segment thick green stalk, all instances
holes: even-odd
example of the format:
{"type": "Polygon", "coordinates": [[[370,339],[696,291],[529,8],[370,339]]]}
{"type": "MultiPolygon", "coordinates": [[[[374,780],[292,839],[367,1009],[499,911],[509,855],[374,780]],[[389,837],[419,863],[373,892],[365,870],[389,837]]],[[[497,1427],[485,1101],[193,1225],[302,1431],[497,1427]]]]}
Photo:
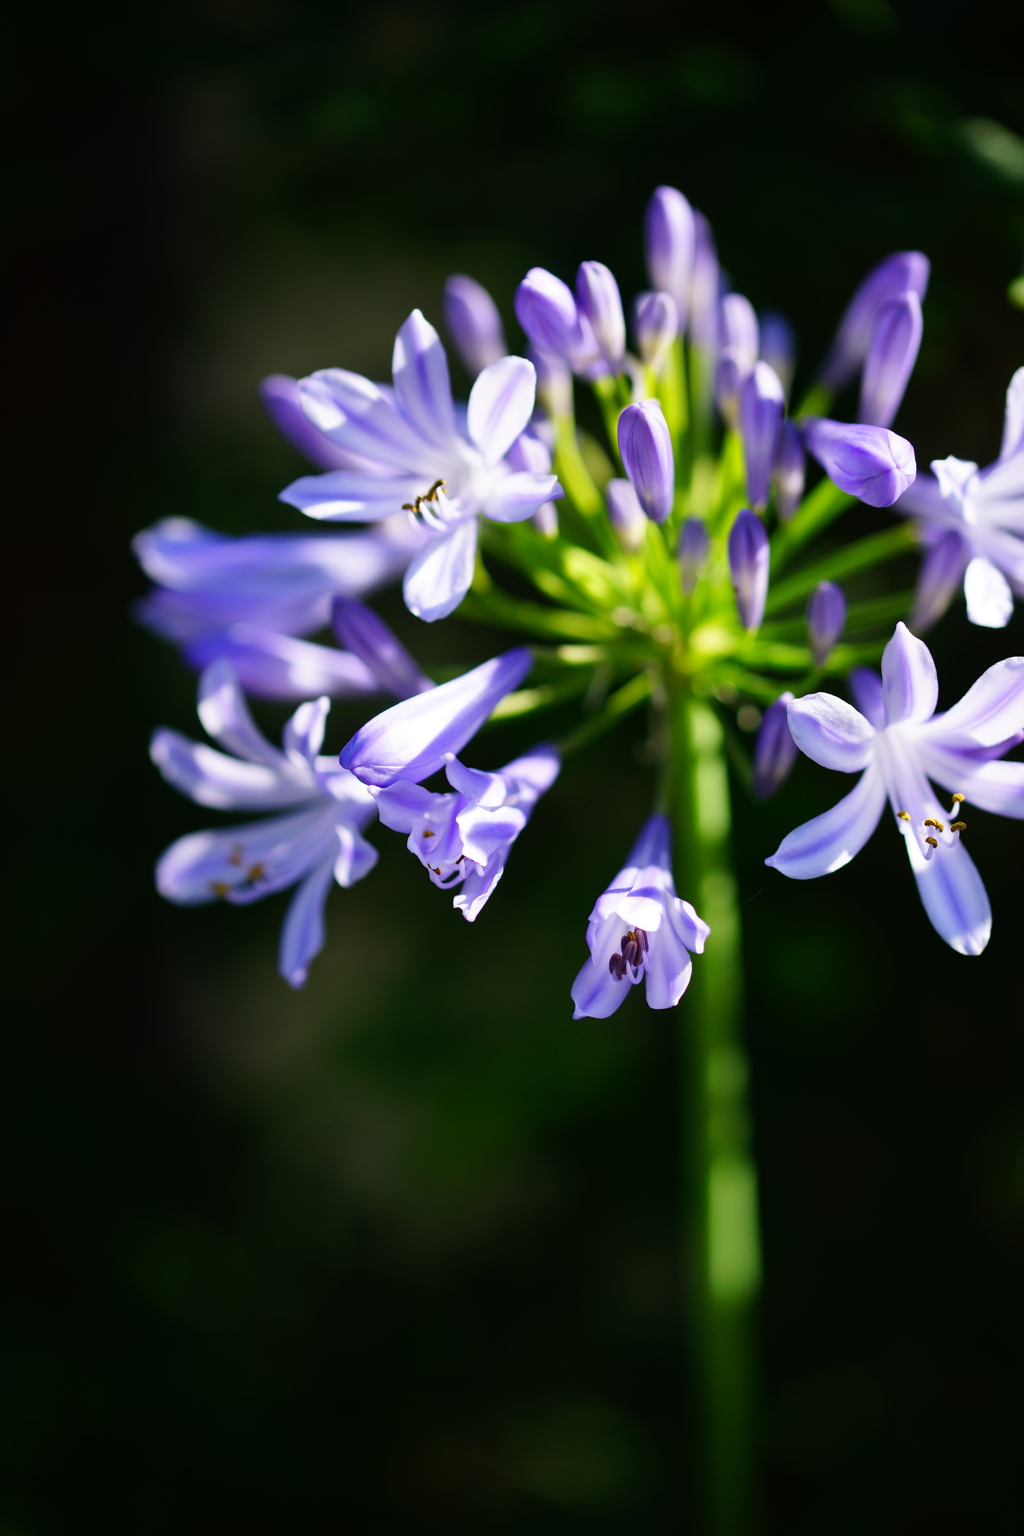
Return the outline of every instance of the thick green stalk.
{"type": "Polygon", "coordinates": [[[675,829],[677,887],[712,928],[704,955],[694,961],[692,982],[680,1006],[683,1173],[683,1267],[690,1353],[697,1383],[695,1468],[702,1483],[705,1531],[711,1536],[748,1536],[757,1528],[755,1310],[761,1275],[756,1170],[752,1155],[747,1063],[742,1030],[742,958],[739,910],[731,857],[731,808],[722,727],[709,704],[683,695],[673,702],[671,811],[675,829]]]}

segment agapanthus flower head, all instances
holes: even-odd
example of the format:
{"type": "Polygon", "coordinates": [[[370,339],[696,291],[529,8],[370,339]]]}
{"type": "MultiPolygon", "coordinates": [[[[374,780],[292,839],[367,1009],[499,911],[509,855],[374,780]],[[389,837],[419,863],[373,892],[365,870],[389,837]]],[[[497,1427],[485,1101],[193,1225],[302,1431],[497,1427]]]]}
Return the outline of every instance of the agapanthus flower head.
{"type": "Polygon", "coordinates": [[[791,772],[798,750],[789,727],[788,706],[795,696],[787,690],[766,709],[759,727],[755,747],[753,767],[752,792],[757,799],[766,800],[775,794],[791,772]]]}
{"type": "Polygon", "coordinates": [[[690,596],[694,591],[710,550],[710,542],[706,526],[702,519],[692,517],[686,519],[681,528],[677,551],[682,589],[685,595],[690,596]]]}
{"type": "Polygon", "coordinates": [[[919,351],[923,330],[923,321],[920,300],[916,292],[909,290],[884,303],[876,315],[862,376],[858,419],[862,422],[884,427],[890,426],[900,406],[919,351]]]}
{"type": "Polygon", "coordinates": [[[419,617],[431,622],[454,611],[468,590],[474,570],[478,513],[499,522],[522,521],[562,493],[555,476],[513,471],[505,456],[534,413],[536,375],[532,364],[525,358],[505,357],[482,370],[471,391],[463,430],[456,417],[445,353],[436,331],[416,309],[398,331],[393,358],[393,390],[339,369],[324,370],[300,382],[304,409],[317,426],[336,443],[368,460],[373,473],[334,472],[295,481],[280,498],[317,519],[375,521],[405,508],[423,528],[427,539],[406,570],[404,592],[407,607],[419,617]]]}
{"type": "Polygon", "coordinates": [[[692,970],[691,954],[701,954],[710,929],[690,904],[676,896],[671,863],[671,833],[667,819],[658,813],[647,820],[622,869],[596,903],[589,920],[586,939],[591,955],[574,982],[571,993],[575,1006],[574,1018],[610,1016],[623,1002],[631,986],[645,978],[647,1006],[658,1009],[676,1006],[688,986],[692,970]]]}
{"type": "Polygon", "coordinates": [[[624,468],[645,513],[654,522],[664,522],[671,511],[674,498],[674,457],[670,433],[660,403],[652,398],[628,406],[619,417],[617,431],[619,448],[624,468]]]}
{"type": "Polygon", "coordinates": [[[846,616],[846,598],[840,586],[828,581],[822,581],[815,587],[808,602],[807,615],[808,634],[811,651],[816,666],[821,667],[825,665],[845,626],[846,616]]]}
{"type": "Polygon", "coordinates": [[[532,666],[532,654],[526,647],[518,647],[492,659],[449,682],[406,699],[370,720],[356,732],[340,753],[340,763],[365,784],[383,789],[401,780],[416,784],[441,769],[475,735],[500,700],[523,681],[532,666]]]}
{"type": "Polygon", "coordinates": [[[374,792],[381,823],[408,836],[407,846],[429,872],[431,881],[441,889],[460,888],[453,903],[467,921],[474,922],[502,876],[510,848],[526,824],[540,795],[552,785],[560,770],[560,757],[556,747],[545,743],[493,773],[469,768],[450,753],[444,768],[453,793],[432,793],[416,783],[401,780],[374,792]]]}
{"type": "Polygon", "coordinates": [[[1012,614],[1014,595],[1024,596],[1024,367],[1015,373],[1007,391],[1002,447],[999,459],[980,471],[976,463],[951,457],[931,462],[932,475],[921,474],[896,503],[895,510],[916,518],[919,535],[928,552],[922,565],[914,614],[914,628],[923,628],[938,619],[962,579],[970,622],[988,628],[1003,628],[1012,614]]]}
{"type": "Polygon", "coordinates": [[[689,311],[694,265],[696,232],[694,214],[685,196],[676,188],[663,186],[656,189],[647,207],[644,226],[644,239],[648,273],[653,287],[671,296],[676,306],[679,333],[685,329],[689,311]]]}
{"type": "Polygon", "coordinates": [[[755,510],[763,510],[768,504],[772,472],[776,462],[785,404],[785,394],[780,380],[768,363],[758,360],[740,388],[738,420],[740,433],[743,441],[748,496],[755,510]]]}
{"type": "Polygon", "coordinates": [[[576,284],[576,295],[579,312],[587,320],[605,362],[613,373],[621,372],[624,362],[626,338],[626,325],[620,293],[615,277],[608,267],[598,261],[583,261],[578,270],[576,284]]]}
{"type": "Polygon", "coordinates": [[[492,297],[483,286],[467,275],[455,273],[446,280],[443,292],[442,307],[445,325],[467,372],[473,379],[485,368],[498,361],[508,353],[501,317],[492,297]]]}
{"type": "Polygon", "coordinates": [[[643,293],[636,298],[634,309],[634,326],[638,345],[643,361],[656,375],[660,375],[669,351],[679,331],[678,310],[675,301],[669,293],[659,291],[643,293]]]}
{"type": "Polygon", "coordinates": [[[899,252],[887,257],[870,272],[855,292],[843,316],[829,352],[820,371],[821,382],[831,390],[838,390],[852,378],[867,356],[878,311],[888,301],[908,291],[914,291],[920,300],[925,298],[930,272],[929,259],[920,252],[899,252]]]}
{"type": "Polygon", "coordinates": [[[878,824],[888,798],[897,829],[902,834],[924,908],[934,928],[951,947],[964,955],[979,955],[990,939],[991,913],[985,889],[962,840],[967,805],[1017,818],[1024,818],[1024,763],[997,761],[1024,736],[1024,658],[1012,658],[989,668],[952,710],[936,715],[938,684],[934,662],[925,644],[900,623],[883,654],[881,683],[855,675],[853,683],[862,711],[827,693],[811,694],[788,705],[789,726],[800,750],[822,766],[847,773],[862,772],[857,785],[838,805],[790,833],[766,864],[795,879],[809,879],[840,869],[859,851],[878,824]],[[941,785],[952,799],[948,809],[940,803],[929,781],[941,785]]]}
{"type": "Polygon", "coordinates": [[[627,553],[636,553],[645,543],[648,520],[631,482],[626,479],[614,478],[609,480],[605,488],[605,496],[609,519],[621,546],[627,553]]]}
{"type": "Polygon", "coordinates": [[[806,470],[805,454],[801,434],[795,422],[785,419],[780,431],[772,474],[776,508],[783,524],[789,522],[804,493],[806,470]]]}
{"type": "Polygon", "coordinates": [[[823,418],[809,417],[802,422],[803,437],[807,449],[839,488],[872,506],[881,507],[892,505],[913,482],[917,473],[914,450],[908,441],[887,429],[868,425],[842,423],[823,418]]]}
{"type": "Polygon", "coordinates": [[[231,664],[222,659],[212,663],[199,680],[199,715],[205,729],[231,756],[166,729],[154,732],[150,755],[166,781],[198,803],[218,810],[284,812],[261,820],[188,835],[175,841],[162,855],[156,869],[157,888],[164,897],[178,904],[193,905],[219,900],[243,906],[289,886],[298,886],[285,918],[279,952],[279,972],[294,988],[304,985],[310,964],[324,943],[323,907],[332,881],[347,887],[365,876],[378,860],[376,850],[362,837],[362,829],[376,812],[371,794],[332,757],[319,756],[330,699],[324,698],[302,704],[285,727],[283,751],[272,747],[254,724],[231,664]]]}
{"type": "Polygon", "coordinates": [[[760,358],[771,367],[779,379],[787,399],[792,383],[796,360],[796,340],[794,330],[788,319],[778,311],[768,309],[759,316],[760,358]]]}
{"type": "Polygon", "coordinates": [[[758,629],[764,614],[769,578],[770,554],[768,536],[762,520],[752,510],[744,509],[738,513],[730,531],[728,543],[728,559],[741,623],[751,634],[758,629]]]}

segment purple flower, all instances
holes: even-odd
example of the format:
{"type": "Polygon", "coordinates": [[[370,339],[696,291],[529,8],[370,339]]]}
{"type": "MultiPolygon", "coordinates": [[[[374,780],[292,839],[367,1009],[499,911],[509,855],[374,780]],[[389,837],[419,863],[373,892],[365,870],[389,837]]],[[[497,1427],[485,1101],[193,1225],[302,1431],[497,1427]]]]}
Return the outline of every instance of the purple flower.
{"type": "Polygon", "coordinates": [[[604,359],[588,318],[580,312],[572,292],[565,283],[544,268],[532,268],[517,288],[515,299],[516,315],[533,348],[567,362],[575,373],[589,379],[608,372],[608,364],[604,359]]]}
{"type": "Polygon", "coordinates": [[[539,797],[552,785],[560,770],[560,757],[555,746],[544,744],[492,774],[469,768],[450,753],[444,768],[454,793],[431,793],[418,784],[402,780],[374,792],[381,822],[394,830],[408,834],[407,846],[427,869],[433,883],[443,890],[462,885],[453,903],[467,921],[474,922],[502,875],[510,848],[526,824],[539,797]]]}
{"type": "Polygon", "coordinates": [[[802,423],[805,445],[838,487],[872,506],[881,507],[892,505],[916,478],[916,463],[913,448],[907,440],[884,428],[867,425],[842,423],[823,418],[809,417],[802,423]]]}
{"type": "Polygon", "coordinates": [[[689,903],[676,897],[671,868],[671,833],[666,817],[653,814],[645,824],[623,868],[595,904],[589,920],[586,939],[591,954],[572,985],[572,996],[575,1006],[574,1018],[610,1016],[622,1003],[630,987],[645,977],[647,1006],[658,1009],[676,1006],[689,983],[692,969],[691,953],[701,954],[710,930],[689,903]]]}
{"type": "Polygon", "coordinates": [[[691,287],[693,281],[696,231],[693,211],[684,195],[673,187],[663,186],[656,189],[648,205],[645,216],[644,235],[647,265],[652,287],[671,296],[676,305],[678,330],[681,334],[685,328],[689,310],[691,287]]]}
{"type": "MultiPolygon", "coordinates": [[[[546,429],[550,431],[550,423],[535,418],[528,429],[522,433],[509,450],[508,461],[513,470],[544,474],[550,473],[552,466],[552,451],[550,446],[538,433],[546,429]]],[[[534,513],[532,519],[534,526],[544,538],[555,538],[558,532],[557,508],[553,502],[546,502],[534,513]]]]}
{"type": "Polygon", "coordinates": [[[637,341],[643,361],[656,375],[660,375],[672,344],[679,332],[678,309],[670,294],[663,292],[648,292],[637,296],[634,309],[634,322],[637,341]]]}
{"type": "Polygon", "coordinates": [[[841,321],[830,350],[820,372],[821,382],[832,390],[838,390],[851,379],[866,358],[878,312],[888,301],[909,290],[915,292],[922,301],[925,297],[930,271],[929,259],[920,252],[900,252],[887,257],[870,272],[855,292],[841,321]]]}
{"type": "Polygon", "coordinates": [[[322,470],[357,469],[365,467],[355,455],[349,454],[333,443],[308,420],[302,409],[298,381],[290,376],[274,374],[263,379],[260,385],[260,395],[266,411],[282,435],[304,456],[322,470]]]}
{"type": "Polygon", "coordinates": [[[427,691],[435,686],[422,672],[413,658],[382,619],[371,608],[355,599],[337,597],[332,607],[332,627],[343,650],[359,658],[372,675],[380,689],[402,699],[427,691]]]}
{"type": "Polygon", "coordinates": [[[304,984],[310,963],[324,945],[323,907],[332,881],[347,887],[368,874],[378,857],[360,831],[374,815],[373,797],[335,758],[318,756],[330,703],[327,697],[302,704],[285,727],[283,752],[271,747],[254,724],[230,664],[221,658],[204,671],[199,686],[199,716],[208,734],[235,756],[228,756],[169,729],[155,731],[150,755],[166,781],[201,805],[222,810],[285,811],[283,815],[184,836],[169,847],[157,863],[156,882],[160,894],[178,904],[194,905],[221,899],[241,906],[298,883],[283,926],[279,956],[279,973],[296,989],[304,984]]]}
{"type": "Polygon", "coordinates": [[[771,366],[779,379],[785,393],[788,398],[795,368],[796,345],[794,331],[788,319],[779,312],[770,310],[762,314],[759,321],[760,343],[760,358],[771,366]]]}
{"type": "Polygon", "coordinates": [[[189,665],[201,671],[219,658],[229,662],[246,694],[268,700],[295,701],[323,695],[339,698],[378,694],[382,690],[378,678],[358,655],[241,622],[200,636],[184,645],[182,653],[189,665]]]}
{"type": "Polygon", "coordinates": [[[664,522],[671,511],[674,498],[674,458],[669,430],[660,404],[652,398],[627,407],[619,417],[617,433],[620,453],[626,473],[647,516],[654,522],[664,522]]]}
{"type": "Polygon", "coordinates": [[[772,472],[776,462],[785,403],[785,396],[782,384],[772,368],[766,362],[758,361],[742,385],[739,396],[739,429],[743,441],[748,495],[755,509],[762,510],[767,506],[772,472]]]}
{"type": "Polygon", "coordinates": [[[940,617],[962,577],[970,622],[989,628],[1003,628],[1012,614],[1014,593],[1024,597],[1024,367],[1016,371],[1007,392],[1002,448],[999,459],[981,471],[975,463],[950,457],[930,464],[934,475],[921,474],[896,502],[895,511],[916,518],[919,534],[928,551],[922,568],[914,614],[914,628],[923,628],[940,617]]]}
{"type": "Polygon", "coordinates": [[[816,586],[810,597],[807,612],[807,621],[810,646],[816,667],[823,667],[844,629],[846,617],[846,600],[842,588],[831,582],[823,581],[816,586]]]}
{"type": "Polygon", "coordinates": [[[701,519],[692,517],[685,520],[681,529],[677,553],[681,577],[681,583],[684,594],[688,596],[694,591],[702,568],[708,556],[710,545],[706,526],[701,519]]]}
{"type": "Polygon", "coordinates": [[[751,634],[757,630],[763,617],[769,578],[770,552],[768,538],[764,525],[758,516],[747,508],[739,512],[730,531],[728,543],[728,558],[741,623],[751,634]]]}
{"type": "Polygon", "coordinates": [[[860,849],[877,826],[887,798],[906,847],[927,917],[949,946],[966,955],[981,954],[990,936],[991,912],[984,887],[961,839],[965,800],[998,814],[1024,818],[1024,763],[996,761],[1024,736],[1024,658],[1012,658],[989,668],[952,710],[935,715],[938,687],[934,663],[926,646],[901,623],[883,654],[881,686],[866,687],[863,675],[853,681],[860,701],[868,707],[868,716],[828,693],[812,694],[789,705],[789,725],[800,749],[820,765],[848,773],[864,770],[855,788],[831,810],[794,830],[765,863],[794,879],[810,879],[842,868],[860,849]],[[943,786],[952,797],[952,809],[941,807],[929,780],[943,786]]]}
{"type": "Polygon", "coordinates": [[[750,302],[741,294],[729,293],[720,300],[718,315],[718,352],[716,368],[715,399],[721,414],[730,427],[737,428],[740,391],[754,367],[758,356],[759,338],[757,317],[750,302]]]}
{"type": "Polygon", "coordinates": [[[521,683],[532,666],[532,655],[526,647],[510,650],[456,679],[394,705],[362,726],[343,748],[339,761],[365,784],[384,789],[402,779],[416,784],[436,772],[476,734],[498,702],[521,683]]]}
{"type": "Polygon", "coordinates": [[[475,280],[463,274],[454,274],[447,279],[444,286],[442,307],[445,324],[467,373],[474,378],[486,368],[508,354],[501,318],[491,295],[475,280]]]}
{"type": "Polygon", "coordinates": [[[640,549],[645,541],[648,520],[630,480],[614,478],[609,480],[605,488],[605,495],[609,519],[623,549],[633,554],[640,549]]]}
{"type": "Polygon", "coordinates": [[[783,523],[789,522],[803,497],[805,481],[805,457],[802,438],[799,429],[794,422],[787,420],[782,423],[772,477],[778,514],[783,523]]]}
{"type": "Polygon", "coordinates": [[[718,344],[718,304],[720,295],[721,277],[713,235],[708,220],[700,213],[694,210],[694,252],[693,275],[690,288],[689,333],[693,345],[707,352],[713,352],[718,344]]]}
{"type": "Polygon", "coordinates": [[[798,750],[789,727],[788,706],[793,700],[793,694],[787,691],[771,704],[764,713],[758,732],[754,754],[752,790],[757,799],[766,800],[776,793],[791,771],[798,750]]]}
{"type": "Polygon", "coordinates": [[[614,276],[608,267],[597,261],[584,261],[577,270],[576,293],[579,312],[588,321],[594,337],[605,361],[612,372],[617,373],[622,370],[625,355],[626,329],[620,293],[614,276]]]}
{"type": "Polygon", "coordinates": [[[920,347],[923,325],[920,300],[916,292],[909,290],[884,303],[877,312],[863,371],[858,418],[861,422],[883,427],[889,427],[899,408],[920,347]]]}
{"type": "Polygon", "coordinates": [[[532,363],[523,358],[505,357],[484,369],[472,387],[463,431],[455,414],[445,353],[435,330],[416,309],[397,333],[393,362],[393,391],[341,369],[324,370],[301,382],[303,406],[313,423],[336,443],[372,462],[372,475],[341,471],[295,481],[280,498],[314,517],[330,520],[374,521],[406,508],[428,535],[406,571],[403,594],[410,611],[428,622],[448,615],[459,605],[472,580],[476,549],[478,512],[498,522],[518,522],[533,515],[543,503],[563,494],[554,476],[512,471],[505,456],[533,413],[536,376],[532,363]]]}

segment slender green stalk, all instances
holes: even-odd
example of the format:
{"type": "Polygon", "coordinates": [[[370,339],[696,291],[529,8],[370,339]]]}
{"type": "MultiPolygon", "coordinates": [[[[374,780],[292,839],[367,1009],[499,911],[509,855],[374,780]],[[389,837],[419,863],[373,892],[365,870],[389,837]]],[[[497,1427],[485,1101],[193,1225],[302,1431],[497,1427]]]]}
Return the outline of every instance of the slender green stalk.
{"type": "Polygon", "coordinates": [[[684,695],[673,702],[671,808],[676,834],[676,867],[680,889],[712,928],[704,955],[694,962],[692,982],[679,1010],[683,1172],[683,1268],[690,1351],[697,1381],[695,1465],[702,1483],[706,1536],[749,1536],[757,1528],[755,1310],[761,1275],[756,1168],[752,1157],[747,1064],[742,1032],[742,960],[739,912],[731,856],[731,811],[722,727],[712,709],[702,701],[684,695]]]}

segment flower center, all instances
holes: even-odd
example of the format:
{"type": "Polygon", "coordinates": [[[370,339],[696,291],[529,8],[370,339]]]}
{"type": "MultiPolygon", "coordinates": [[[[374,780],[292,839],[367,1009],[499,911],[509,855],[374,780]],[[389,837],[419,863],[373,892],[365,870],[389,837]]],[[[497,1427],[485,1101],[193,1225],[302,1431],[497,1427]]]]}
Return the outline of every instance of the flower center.
{"type": "MultiPolygon", "coordinates": [[[[907,810],[896,812],[898,820],[904,824],[901,828],[905,835],[912,832],[917,836],[924,858],[929,861],[937,850],[953,847],[958,843],[961,833],[966,831],[966,824],[963,820],[952,821],[947,829],[943,821],[932,817],[924,818],[917,827],[907,810]]],[[[965,795],[955,792],[952,796],[951,816],[955,814],[965,800],[965,795]]]]}
{"type": "Polygon", "coordinates": [[[621,953],[614,953],[609,960],[609,972],[618,981],[625,979],[629,970],[633,970],[633,979],[637,980],[644,966],[649,947],[648,933],[639,927],[625,932],[620,941],[621,953]]]}
{"type": "Polygon", "coordinates": [[[267,878],[266,864],[259,862],[247,863],[243,844],[235,844],[226,858],[226,862],[230,869],[227,880],[211,880],[208,885],[214,896],[223,899],[233,890],[248,890],[267,878]]]}

